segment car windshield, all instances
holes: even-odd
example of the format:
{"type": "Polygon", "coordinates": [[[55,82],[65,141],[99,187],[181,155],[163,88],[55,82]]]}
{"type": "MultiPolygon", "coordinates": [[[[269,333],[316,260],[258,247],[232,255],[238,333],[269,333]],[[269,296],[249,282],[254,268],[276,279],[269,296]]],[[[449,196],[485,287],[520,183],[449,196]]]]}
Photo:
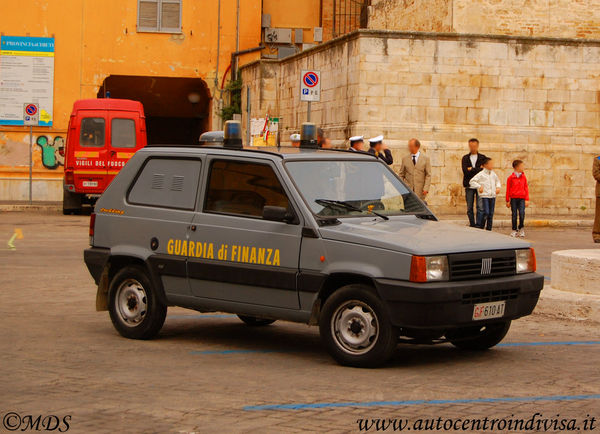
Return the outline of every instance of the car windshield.
{"type": "Polygon", "coordinates": [[[287,169],[313,213],[319,216],[346,217],[377,215],[384,216],[414,214],[431,214],[419,199],[386,167],[378,161],[327,161],[290,161],[285,163],[287,169]]]}

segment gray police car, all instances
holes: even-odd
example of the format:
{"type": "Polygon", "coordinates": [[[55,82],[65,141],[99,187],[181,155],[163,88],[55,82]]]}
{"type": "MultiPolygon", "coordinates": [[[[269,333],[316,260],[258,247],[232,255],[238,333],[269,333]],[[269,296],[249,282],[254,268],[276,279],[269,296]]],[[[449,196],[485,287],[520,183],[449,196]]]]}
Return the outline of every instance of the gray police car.
{"type": "Polygon", "coordinates": [[[97,285],[97,310],[108,310],[114,327],[125,337],[145,340],[155,336],[163,326],[168,306],[179,306],[203,312],[217,311],[232,312],[250,326],[265,326],[279,319],[317,325],[329,353],[341,364],[370,368],[386,363],[399,343],[431,344],[449,342],[462,349],[483,350],[500,343],[513,320],[532,313],[543,286],[543,277],[535,273],[535,254],[529,243],[493,233],[438,222],[432,212],[380,159],[364,153],[316,149],[315,125],[304,125],[301,148],[242,148],[238,123],[228,123],[222,146],[182,147],[147,147],[137,152],[98,200],[90,222],[90,248],[84,251],[85,262],[97,285]]]}

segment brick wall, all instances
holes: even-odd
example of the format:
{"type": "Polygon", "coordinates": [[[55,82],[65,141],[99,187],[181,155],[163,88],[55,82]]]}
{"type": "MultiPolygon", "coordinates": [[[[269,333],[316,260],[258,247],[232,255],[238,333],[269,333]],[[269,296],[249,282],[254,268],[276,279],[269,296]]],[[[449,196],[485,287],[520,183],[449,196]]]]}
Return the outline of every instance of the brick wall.
{"type": "Polygon", "coordinates": [[[373,0],[369,16],[369,28],[390,30],[446,32],[508,35],[537,36],[600,39],[600,0],[423,0],[373,0]]]}
{"type": "MultiPolygon", "coordinates": [[[[252,105],[253,116],[268,114],[283,116],[285,138],[306,119],[306,103],[299,103],[299,71],[306,67],[322,69],[323,102],[313,104],[313,120],[321,124],[338,146],[347,146],[346,137],[356,134],[371,136],[383,133],[398,162],[405,151],[407,140],[414,136],[420,139],[433,164],[433,187],[428,200],[436,212],[463,214],[464,205],[460,160],[467,150],[467,140],[472,136],[480,138],[482,152],[494,158],[502,181],[509,175],[512,160],[517,158],[525,160],[532,193],[531,212],[539,214],[558,215],[591,214],[595,186],[591,173],[593,159],[600,151],[600,45],[598,41],[554,40],[523,38],[361,31],[280,62],[269,63],[277,79],[255,78],[266,63],[255,63],[243,69],[242,76],[257,92],[272,95],[260,105],[252,105]]],[[[499,207],[500,214],[506,214],[506,208],[499,207]]]]}

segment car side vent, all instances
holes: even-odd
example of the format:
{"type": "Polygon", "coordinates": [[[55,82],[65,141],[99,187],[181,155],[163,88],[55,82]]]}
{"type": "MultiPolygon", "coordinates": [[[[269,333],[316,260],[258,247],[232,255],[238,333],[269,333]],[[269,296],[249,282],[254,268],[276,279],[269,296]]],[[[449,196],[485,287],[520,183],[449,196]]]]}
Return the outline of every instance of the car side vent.
{"type": "Polygon", "coordinates": [[[184,181],[184,177],[182,176],[174,175],[172,179],[171,190],[174,191],[182,191],[183,189],[184,181]]]}
{"type": "Polygon", "coordinates": [[[163,174],[154,174],[152,178],[152,182],[151,187],[153,189],[163,189],[164,185],[164,181],[165,175],[163,174]]]}

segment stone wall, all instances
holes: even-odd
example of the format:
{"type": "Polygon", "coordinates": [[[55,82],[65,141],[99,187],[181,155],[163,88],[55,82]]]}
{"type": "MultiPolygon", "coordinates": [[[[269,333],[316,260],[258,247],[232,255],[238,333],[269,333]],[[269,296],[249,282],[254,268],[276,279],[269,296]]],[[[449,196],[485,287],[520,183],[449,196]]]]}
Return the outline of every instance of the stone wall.
{"type": "Polygon", "coordinates": [[[369,16],[368,25],[369,29],[386,30],[413,31],[442,32],[453,32],[452,14],[453,0],[373,0],[369,9],[369,16]]]}
{"type": "MultiPolygon", "coordinates": [[[[433,164],[433,187],[428,201],[437,212],[462,214],[464,205],[460,163],[470,137],[479,137],[482,152],[494,158],[502,181],[511,173],[511,161],[517,158],[525,160],[532,195],[531,212],[540,215],[592,215],[594,183],[591,173],[593,159],[600,149],[600,41],[590,41],[438,34],[362,31],[344,37],[280,62],[257,62],[242,69],[243,80],[264,96],[261,103],[252,105],[252,116],[283,116],[285,140],[306,118],[306,103],[299,103],[299,71],[306,67],[322,70],[323,102],[313,104],[313,120],[321,124],[337,145],[346,146],[346,137],[355,134],[373,136],[382,133],[392,148],[397,163],[405,152],[406,143],[412,136],[420,139],[433,164]],[[257,75],[266,68],[271,78],[257,75]]],[[[506,207],[498,206],[498,213],[507,214],[506,207]]]]}
{"type": "Polygon", "coordinates": [[[580,38],[600,38],[600,0],[424,0],[374,0],[369,15],[369,29],[446,32],[511,35],[580,38]]]}

